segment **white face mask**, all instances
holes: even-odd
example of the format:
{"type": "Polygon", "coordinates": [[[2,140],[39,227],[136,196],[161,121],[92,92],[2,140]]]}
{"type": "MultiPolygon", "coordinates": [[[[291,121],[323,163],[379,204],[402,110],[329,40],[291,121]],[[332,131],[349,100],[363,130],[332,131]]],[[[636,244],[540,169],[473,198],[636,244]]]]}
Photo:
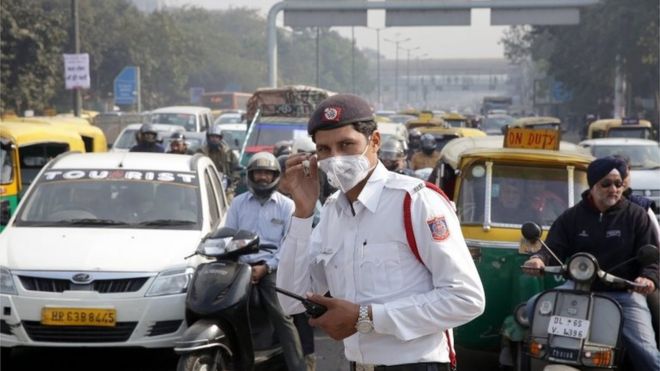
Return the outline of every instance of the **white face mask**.
{"type": "Polygon", "coordinates": [[[344,193],[349,191],[365,178],[374,167],[370,164],[368,159],[365,154],[369,146],[368,143],[362,154],[354,155],[336,156],[321,160],[318,163],[319,168],[327,174],[328,182],[334,187],[339,189],[344,193]]]}

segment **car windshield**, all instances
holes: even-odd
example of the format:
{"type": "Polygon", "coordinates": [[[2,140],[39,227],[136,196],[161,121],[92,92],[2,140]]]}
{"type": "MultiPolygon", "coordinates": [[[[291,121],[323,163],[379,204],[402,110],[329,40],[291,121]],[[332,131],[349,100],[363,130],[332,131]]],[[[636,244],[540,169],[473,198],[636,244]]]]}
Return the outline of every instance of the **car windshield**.
{"type": "Polygon", "coordinates": [[[592,146],[591,151],[596,158],[614,155],[622,155],[630,160],[630,166],[634,169],[654,169],[660,167],[660,147],[657,145],[641,145],[637,146],[629,145],[613,145],[600,145],[592,146]]]}
{"type": "Polygon", "coordinates": [[[277,124],[263,123],[257,123],[251,133],[248,139],[247,146],[273,145],[278,142],[284,140],[292,140],[299,137],[307,137],[307,125],[298,123],[277,124]]]}
{"type": "Polygon", "coordinates": [[[569,184],[569,171],[565,168],[557,168],[534,166],[514,166],[495,163],[492,168],[492,178],[490,186],[490,196],[486,194],[487,184],[487,174],[485,162],[477,162],[465,171],[459,194],[457,206],[460,222],[467,224],[486,224],[486,203],[490,211],[490,220],[493,225],[509,226],[513,225],[518,226],[527,221],[534,221],[544,226],[550,226],[559,215],[570,206],[571,202],[575,203],[579,201],[581,193],[588,188],[585,170],[575,170],[573,178],[573,184],[569,184]]]}
{"type": "Polygon", "coordinates": [[[127,129],[122,132],[121,136],[117,138],[113,147],[117,149],[129,149],[137,144],[136,137],[135,135],[138,129],[127,129]]]}
{"type": "Polygon", "coordinates": [[[191,114],[179,113],[152,113],[150,117],[150,123],[166,124],[175,125],[183,128],[187,131],[196,131],[196,124],[195,115],[191,114]]]}
{"type": "Polygon", "coordinates": [[[227,115],[222,115],[215,120],[214,124],[222,124],[239,123],[243,122],[242,117],[240,114],[225,114],[227,115]]]}
{"type": "Polygon", "coordinates": [[[201,211],[199,195],[199,184],[194,173],[116,170],[69,170],[50,170],[43,173],[28,197],[23,200],[24,204],[16,220],[16,226],[60,227],[65,226],[86,227],[143,228],[184,229],[199,230],[201,226],[201,211]]]}

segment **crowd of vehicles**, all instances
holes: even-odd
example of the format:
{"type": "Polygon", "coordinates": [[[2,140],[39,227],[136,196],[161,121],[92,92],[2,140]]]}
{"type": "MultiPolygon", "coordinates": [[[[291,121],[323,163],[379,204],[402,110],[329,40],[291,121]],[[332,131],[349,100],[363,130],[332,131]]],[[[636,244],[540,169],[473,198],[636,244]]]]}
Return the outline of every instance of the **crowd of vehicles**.
{"type": "MultiPolygon", "coordinates": [[[[193,153],[205,144],[206,132],[213,124],[221,128],[224,139],[244,167],[254,153],[274,150],[277,142],[308,138],[307,121],[316,104],[334,93],[307,86],[258,89],[244,106],[234,107],[244,96],[233,92],[234,103],[214,120],[212,107],[175,106],[159,108],[139,116],[139,121],[125,124],[108,147],[103,129],[62,118],[17,119],[0,122],[0,162],[2,166],[0,258],[2,265],[1,305],[11,309],[0,315],[2,346],[126,347],[173,348],[181,355],[179,369],[194,369],[229,354],[247,369],[280,353],[264,318],[250,314],[252,330],[246,327],[250,293],[238,255],[260,248],[247,231],[230,231],[221,229],[229,201],[215,165],[205,156],[128,153],[143,122],[154,123],[160,141],[167,150],[171,133],[183,132],[193,153]],[[220,269],[229,275],[225,278],[210,280],[220,269]],[[228,337],[222,341],[212,337],[220,330],[228,337]],[[240,241],[242,249],[231,247],[240,241]]],[[[540,292],[549,292],[564,280],[561,276],[527,277],[519,269],[529,252],[520,247],[520,227],[529,220],[537,222],[541,238],[562,212],[576,203],[587,186],[586,168],[595,157],[624,154],[631,161],[633,191],[660,204],[660,149],[647,120],[595,120],[588,129],[589,139],[577,144],[560,140],[566,128],[558,117],[511,117],[506,111],[511,104],[510,97],[484,98],[484,116],[475,118],[452,112],[380,111],[377,120],[383,141],[398,140],[406,151],[417,150],[408,144],[412,130],[434,136],[439,160],[434,168],[417,173],[426,177],[433,170],[435,182],[455,204],[464,235],[483,282],[488,304],[485,314],[455,330],[456,344],[467,349],[498,351],[504,337],[528,348],[519,338],[521,324],[515,321],[517,305],[540,292]],[[520,199],[514,203],[510,196],[512,186],[520,199]]],[[[219,100],[220,94],[209,93],[206,98],[219,100]]],[[[239,185],[236,193],[246,190],[239,185]]]]}

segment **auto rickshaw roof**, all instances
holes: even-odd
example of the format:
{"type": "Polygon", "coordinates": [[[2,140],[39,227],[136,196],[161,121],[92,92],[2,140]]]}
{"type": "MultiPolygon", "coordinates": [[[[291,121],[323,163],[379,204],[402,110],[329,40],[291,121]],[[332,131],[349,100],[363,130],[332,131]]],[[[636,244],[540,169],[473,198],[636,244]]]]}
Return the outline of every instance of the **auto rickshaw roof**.
{"type": "Polygon", "coordinates": [[[4,137],[10,137],[20,147],[26,146],[39,143],[68,143],[71,151],[78,151],[85,152],[85,147],[83,141],[79,134],[71,130],[55,126],[46,126],[42,124],[28,121],[24,122],[12,120],[13,121],[0,121],[0,135],[4,137]]]}
{"type": "Polygon", "coordinates": [[[621,118],[612,118],[608,119],[603,119],[597,120],[593,122],[589,125],[590,130],[607,130],[613,127],[623,127],[623,126],[635,128],[642,127],[646,127],[651,128],[652,126],[650,122],[646,120],[638,120],[634,122],[626,122],[625,125],[621,118]]]}
{"type": "Polygon", "coordinates": [[[456,169],[463,157],[479,157],[491,159],[507,159],[525,161],[536,161],[546,163],[560,163],[583,164],[585,168],[594,158],[586,149],[581,147],[574,143],[563,141],[560,142],[560,147],[558,151],[537,149],[503,148],[504,136],[487,136],[483,137],[466,137],[454,139],[446,144],[441,151],[441,159],[456,169]]]}
{"type": "Polygon", "coordinates": [[[427,133],[433,134],[434,136],[443,135],[450,135],[458,137],[478,137],[487,136],[487,134],[479,129],[471,128],[454,127],[436,126],[426,126],[424,127],[419,127],[418,129],[422,134],[427,133]]]}
{"type": "Polygon", "coordinates": [[[519,127],[540,125],[549,124],[561,124],[561,120],[559,118],[547,116],[538,116],[540,117],[533,116],[528,117],[522,117],[517,119],[512,122],[509,126],[514,127],[519,127]]]}

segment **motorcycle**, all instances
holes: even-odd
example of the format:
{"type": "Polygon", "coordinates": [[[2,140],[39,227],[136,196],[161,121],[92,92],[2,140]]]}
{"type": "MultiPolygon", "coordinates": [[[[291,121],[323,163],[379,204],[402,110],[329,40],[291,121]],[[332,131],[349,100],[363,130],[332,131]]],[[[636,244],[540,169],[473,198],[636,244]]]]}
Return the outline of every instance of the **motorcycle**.
{"type": "MultiPolygon", "coordinates": [[[[516,359],[516,369],[537,371],[580,370],[580,369],[601,370],[616,368],[623,363],[623,353],[621,334],[624,319],[620,305],[614,300],[606,296],[591,291],[591,283],[597,279],[609,286],[628,289],[638,286],[639,284],[613,275],[600,269],[596,258],[588,253],[580,252],[573,255],[563,264],[546,244],[540,239],[541,229],[537,224],[529,222],[521,226],[522,233],[527,242],[539,244],[549,252],[560,264],[559,266],[545,266],[544,274],[561,274],[575,283],[574,289],[552,289],[541,292],[532,304],[533,311],[529,312],[524,304],[517,307],[514,313],[515,321],[526,331],[516,359]]],[[[639,249],[637,256],[625,261],[610,270],[636,260],[642,265],[648,265],[658,261],[658,249],[650,244],[639,249]]]]}
{"type": "Polygon", "coordinates": [[[202,241],[193,255],[200,255],[210,260],[198,266],[191,281],[186,299],[186,320],[189,327],[173,349],[179,356],[177,371],[220,370],[253,370],[256,366],[269,364],[277,357],[283,360],[283,353],[265,309],[258,302],[258,290],[252,290],[250,265],[239,261],[240,256],[254,253],[260,250],[274,250],[275,246],[259,245],[259,238],[255,233],[225,227],[219,229],[202,241]]]}

